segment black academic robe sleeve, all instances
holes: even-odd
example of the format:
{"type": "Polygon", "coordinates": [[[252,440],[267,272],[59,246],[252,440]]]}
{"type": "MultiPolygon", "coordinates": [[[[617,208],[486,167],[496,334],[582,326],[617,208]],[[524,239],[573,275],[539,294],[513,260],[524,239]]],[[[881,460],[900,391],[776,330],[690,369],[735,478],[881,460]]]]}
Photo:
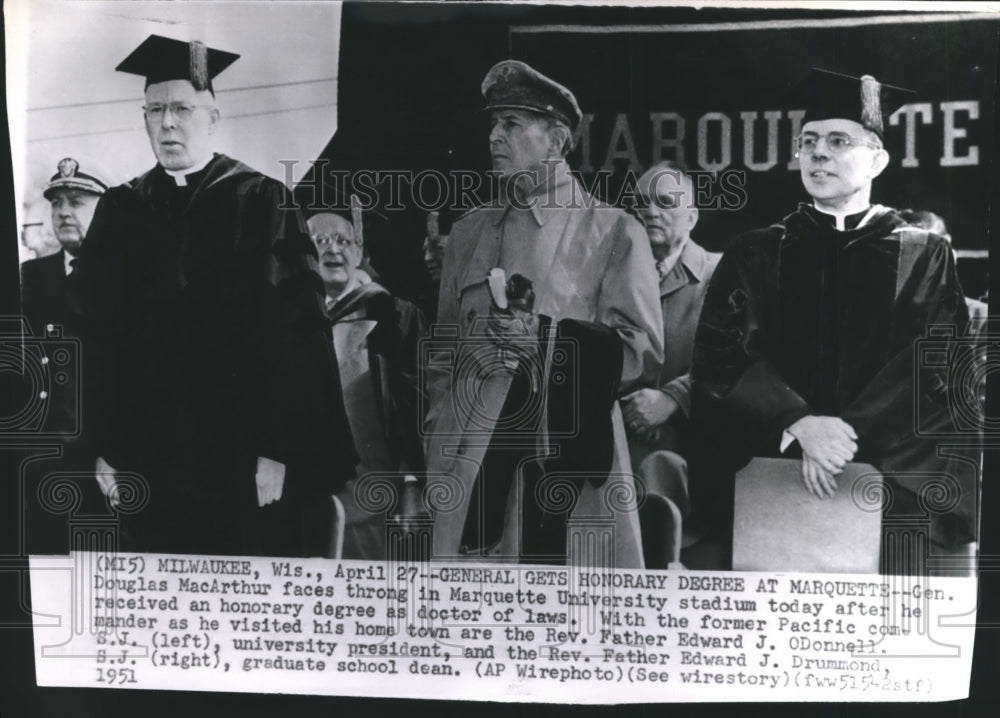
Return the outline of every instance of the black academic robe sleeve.
{"type": "Polygon", "coordinates": [[[388,396],[377,393],[382,403],[383,415],[387,417],[387,436],[400,461],[400,470],[413,473],[425,472],[426,464],[423,449],[423,438],[420,431],[423,418],[419,408],[426,405],[426,397],[421,401],[422,386],[418,376],[419,343],[426,330],[422,312],[413,303],[387,295],[378,314],[381,318],[369,341],[378,359],[385,367],[388,396]]]}
{"type": "Polygon", "coordinates": [[[115,468],[130,465],[144,450],[143,437],[129,433],[130,428],[140,429],[124,418],[121,409],[123,397],[145,394],[130,378],[123,348],[127,335],[141,321],[148,308],[146,300],[151,293],[135,289],[155,283],[153,276],[159,264],[155,244],[142,241],[148,236],[149,207],[143,196],[124,185],[109,189],[98,202],[87,236],[78,253],[72,273],[67,276],[67,330],[81,341],[81,387],[80,420],[82,429],[94,451],[115,468]]]}
{"type": "Polygon", "coordinates": [[[317,256],[307,228],[286,187],[266,179],[256,189],[255,204],[261,209],[260,226],[265,227],[270,247],[266,293],[259,320],[254,327],[253,343],[260,361],[259,419],[254,429],[258,455],[285,462],[289,481],[317,490],[336,491],[352,476],[358,459],[345,410],[330,326],[324,310],[325,292],[317,271],[317,256]]]}
{"type": "Polygon", "coordinates": [[[960,545],[976,540],[979,515],[981,447],[977,445],[981,417],[976,398],[967,393],[974,385],[975,343],[965,337],[968,315],[950,244],[938,236],[919,232],[904,239],[899,292],[893,324],[895,352],[844,411],[842,416],[859,434],[857,461],[870,462],[885,475],[892,491],[916,495],[920,513],[928,512],[932,539],[940,545],[960,545]]]}
{"type": "Polygon", "coordinates": [[[771,228],[739,237],[725,252],[716,269],[708,288],[695,338],[692,365],[692,419],[706,435],[724,440],[723,445],[736,449],[733,460],[741,462],[767,445],[776,452],[782,431],[799,419],[812,413],[806,400],[783,379],[765,353],[769,317],[776,316],[776,307],[768,306],[772,293],[763,290],[767,283],[777,283],[776,260],[777,245],[771,228]]]}
{"type": "Polygon", "coordinates": [[[894,352],[859,394],[845,407],[842,418],[853,426],[863,439],[859,448],[862,454],[883,458],[918,435],[955,431],[948,405],[955,388],[956,366],[960,359],[960,353],[971,348],[971,342],[961,341],[968,323],[968,313],[957,275],[950,244],[935,235],[917,232],[915,248],[905,245],[901,253],[899,287],[892,327],[894,352]],[[949,358],[945,363],[921,361],[920,346],[922,341],[930,342],[949,358]],[[934,326],[943,331],[944,335],[929,335],[928,330],[934,326]]]}

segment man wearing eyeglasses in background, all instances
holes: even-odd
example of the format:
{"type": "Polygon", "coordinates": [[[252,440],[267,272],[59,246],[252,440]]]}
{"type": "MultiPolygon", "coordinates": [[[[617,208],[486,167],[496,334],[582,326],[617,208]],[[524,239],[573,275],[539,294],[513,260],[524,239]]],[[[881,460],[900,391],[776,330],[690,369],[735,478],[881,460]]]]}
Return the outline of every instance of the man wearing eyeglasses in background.
{"type": "Polygon", "coordinates": [[[238,55],[152,34],[116,68],[145,78],[144,125],[158,164],[126,185],[109,190],[99,204],[70,289],[90,377],[85,409],[99,428],[98,483],[123,514],[123,547],[131,550],[224,554],[323,555],[330,543],[331,495],[352,473],[356,458],[343,406],[314,247],[285,186],[229,157],[212,152],[220,115],[211,81],[237,59],[238,55]],[[132,505],[129,484],[137,484],[141,508],[132,505]]]}
{"type": "Polygon", "coordinates": [[[425,466],[419,426],[417,364],[418,342],[424,330],[423,316],[414,304],[393,295],[361,269],[366,239],[385,229],[384,219],[375,212],[355,210],[350,214],[332,211],[315,214],[307,222],[319,255],[319,273],[326,289],[326,300],[345,405],[359,458],[356,480],[349,480],[339,495],[345,509],[344,559],[386,560],[386,518],[391,514],[402,518],[415,514],[425,466]],[[394,499],[391,505],[381,505],[379,495],[394,499]]]}
{"type": "Polygon", "coordinates": [[[882,472],[893,496],[891,511],[897,516],[925,516],[920,507],[929,503],[927,477],[946,482],[955,502],[930,515],[931,553],[965,553],[974,540],[978,486],[971,466],[937,453],[937,442],[919,437],[914,430],[937,433],[950,427],[947,367],[922,367],[915,372],[915,343],[926,336],[929,324],[949,324],[962,334],[968,317],[949,245],[941,236],[908,226],[895,210],[871,203],[872,182],[888,165],[889,155],[882,145],[887,116],[904,103],[904,91],[880,84],[870,76],[856,78],[814,69],[802,90],[807,113],[797,143],[802,183],[811,200],[773,226],[743,234],[729,245],[709,287],[696,336],[692,374],[695,418],[718,433],[720,453],[732,456],[732,471],[754,456],[801,454],[804,489],[821,499],[852,488],[838,484],[837,477],[849,461],[871,463],[882,472]]]}

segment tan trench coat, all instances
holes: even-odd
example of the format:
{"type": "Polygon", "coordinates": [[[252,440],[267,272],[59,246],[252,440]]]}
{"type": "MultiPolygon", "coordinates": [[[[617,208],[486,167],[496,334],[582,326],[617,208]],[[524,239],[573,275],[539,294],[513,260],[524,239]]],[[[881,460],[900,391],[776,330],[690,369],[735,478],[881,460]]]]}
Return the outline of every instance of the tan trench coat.
{"type": "MultiPolygon", "coordinates": [[[[510,374],[469,358],[463,347],[482,345],[489,340],[478,338],[492,303],[486,278],[493,267],[525,273],[535,286],[534,311],[556,320],[571,319],[595,322],[616,329],[624,347],[619,394],[656,382],[663,357],[663,324],[654,262],[643,227],[623,211],[594,201],[570,174],[565,163],[558,164],[548,184],[527,198],[532,207],[493,205],[475,210],[455,222],[444,260],[437,323],[429,346],[438,359],[424,356],[430,407],[425,423],[428,470],[428,496],[435,513],[433,552],[436,559],[457,559],[472,489],[512,379],[510,374]],[[528,248],[533,258],[528,269],[509,254],[512,245],[528,248]]],[[[614,523],[614,565],[642,568],[642,553],[635,504],[635,491],[622,419],[616,403],[613,409],[615,455],[610,479],[598,488],[585,481],[572,519],[614,523]]],[[[500,554],[516,561],[518,503],[516,485],[512,488],[500,554]]],[[[544,435],[537,442],[540,456],[545,454],[544,435]]]]}

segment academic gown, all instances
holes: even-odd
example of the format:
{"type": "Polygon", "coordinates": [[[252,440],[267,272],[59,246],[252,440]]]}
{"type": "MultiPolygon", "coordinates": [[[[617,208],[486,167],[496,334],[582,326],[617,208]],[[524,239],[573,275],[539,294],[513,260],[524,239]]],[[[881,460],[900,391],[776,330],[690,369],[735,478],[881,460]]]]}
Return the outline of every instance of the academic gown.
{"type": "Polygon", "coordinates": [[[215,155],[203,170],[186,176],[186,186],[179,186],[159,165],[126,185],[109,190],[101,199],[71,282],[72,310],[80,332],[88,341],[91,398],[100,408],[100,453],[116,470],[136,472],[149,483],[153,508],[158,496],[174,498],[148,515],[162,529],[149,542],[170,550],[230,553],[270,550],[259,543],[255,525],[257,457],[269,458],[286,464],[283,503],[332,492],[351,476],[356,456],[344,411],[314,247],[285,186],[224,155],[215,155]],[[163,512],[186,513],[207,508],[202,518],[217,526],[170,530],[183,516],[162,516],[163,512]]]}
{"type": "MultiPolygon", "coordinates": [[[[344,505],[346,517],[343,558],[386,561],[386,521],[388,517],[401,515],[405,508],[403,477],[409,473],[421,479],[425,468],[419,418],[420,406],[417,363],[419,343],[424,333],[424,322],[420,310],[410,302],[393,296],[377,282],[368,282],[340,297],[329,309],[345,403],[359,455],[358,479],[349,481],[339,495],[344,505]]],[[[411,490],[418,492],[424,486],[421,482],[411,490]]]]}
{"type": "Polygon", "coordinates": [[[950,442],[932,436],[958,432],[961,441],[975,440],[975,430],[957,429],[948,405],[953,405],[955,369],[965,348],[953,338],[964,336],[967,315],[950,245],[940,236],[907,226],[895,211],[880,207],[867,223],[856,227],[863,214],[849,217],[846,232],[834,229],[831,218],[804,204],[779,224],[739,236],[727,249],[710,284],[696,336],[692,374],[694,381],[693,415],[736,469],[755,455],[777,455],[784,429],[806,415],[838,416],[855,428],[859,438],[855,461],[872,463],[884,474],[893,505],[887,511],[929,517],[932,542],[952,547],[974,540],[979,490],[977,469],[965,450],[941,449],[950,442]],[[952,339],[927,339],[931,324],[951,327],[952,339]],[[926,355],[929,340],[941,351],[926,355]]]}

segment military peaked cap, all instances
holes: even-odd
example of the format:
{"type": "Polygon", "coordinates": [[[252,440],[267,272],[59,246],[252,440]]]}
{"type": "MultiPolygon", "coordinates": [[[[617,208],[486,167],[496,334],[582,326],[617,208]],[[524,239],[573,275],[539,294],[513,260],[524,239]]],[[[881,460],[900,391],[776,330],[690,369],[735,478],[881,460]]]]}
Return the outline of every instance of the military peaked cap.
{"type": "Polygon", "coordinates": [[[44,199],[51,200],[56,190],[65,189],[72,189],[85,191],[100,195],[104,193],[108,188],[107,182],[100,178],[98,173],[92,170],[89,174],[81,170],[79,161],[68,156],[59,161],[56,174],[51,177],[43,192],[44,199]]]}
{"type": "Polygon", "coordinates": [[[571,91],[522,62],[514,60],[507,60],[498,63],[491,68],[483,81],[481,89],[486,102],[485,110],[508,109],[526,110],[550,116],[565,123],[574,131],[582,119],[582,113],[575,97],[571,91]]]}

